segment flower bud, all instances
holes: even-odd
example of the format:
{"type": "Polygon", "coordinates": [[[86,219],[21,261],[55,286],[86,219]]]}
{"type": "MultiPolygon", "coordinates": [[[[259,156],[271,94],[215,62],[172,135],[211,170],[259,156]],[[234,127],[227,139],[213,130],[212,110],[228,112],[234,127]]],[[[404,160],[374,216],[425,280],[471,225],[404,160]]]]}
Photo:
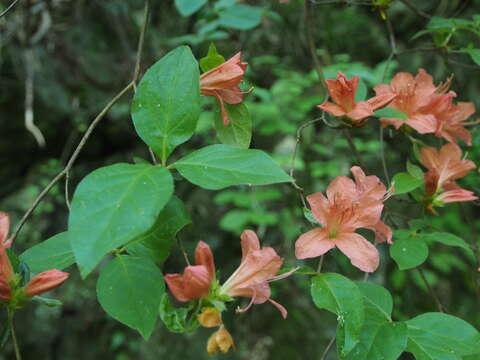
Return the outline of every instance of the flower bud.
{"type": "Polygon", "coordinates": [[[27,297],[31,297],[53,289],[63,284],[69,276],[69,274],[58,270],[48,270],[37,275],[26,285],[25,290],[25,294],[27,297]]]}
{"type": "Polygon", "coordinates": [[[207,343],[207,351],[209,355],[214,354],[218,349],[224,354],[228,352],[231,346],[235,349],[234,341],[230,333],[224,328],[223,324],[216,332],[211,335],[207,343]]]}
{"type": "Polygon", "coordinates": [[[197,316],[199,322],[203,327],[210,328],[218,326],[220,326],[222,323],[221,313],[215,308],[213,307],[204,307],[201,309],[201,313],[197,316]]]}

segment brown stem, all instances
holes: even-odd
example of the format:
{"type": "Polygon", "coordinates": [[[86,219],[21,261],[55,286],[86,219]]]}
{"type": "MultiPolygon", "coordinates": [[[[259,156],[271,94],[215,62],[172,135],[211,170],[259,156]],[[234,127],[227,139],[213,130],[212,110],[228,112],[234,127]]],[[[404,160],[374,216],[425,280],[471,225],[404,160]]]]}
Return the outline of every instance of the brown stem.
{"type": "Polygon", "coordinates": [[[327,346],[321,356],[320,360],[325,360],[327,355],[336,339],[336,336],[334,336],[329,342],[327,346]]]}
{"type": "Polygon", "coordinates": [[[22,359],[15,331],[14,326],[13,317],[14,319],[14,310],[10,309],[7,310],[8,314],[8,321],[12,339],[13,344],[16,358],[16,360],[20,360],[22,359]]]}
{"type": "Polygon", "coordinates": [[[348,143],[350,148],[352,151],[355,157],[358,164],[364,171],[368,173],[368,170],[365,164],[361,155],[357,149],[352,138],[350,133],[348,129],[343,129],[342,132],[348,143]]]}
{"type": "Polygon", "coordinates": [[[324,97],[327,93],[327,91],[325,83],[325,79],[320,61],[316,52],[316,48],[315,43],[313,32],[312,11],[312,4],[310,0],[305,0],[304,5],[304,13],[306,36],[308,45],[314,65],[316,71],[320,81],[322,87],[324,91],[324,97]]]}
{"type": "Polygon", "coordinates": [[[443,306],[440,301],[435,292],[428,282],[422,269],[421,268],[417,268],[418,271],[430,294],[434,300],[436,304],[439,311],[443,313],[446,312],[443,306]]]}
{"type": "Polygon", "coordinates": [[[410,0],[399,0],[403,3],[412,11],[417,15],[424,18],[429,19],[432,17],[428,14],[417,8],[414,3],[410,0]]]}

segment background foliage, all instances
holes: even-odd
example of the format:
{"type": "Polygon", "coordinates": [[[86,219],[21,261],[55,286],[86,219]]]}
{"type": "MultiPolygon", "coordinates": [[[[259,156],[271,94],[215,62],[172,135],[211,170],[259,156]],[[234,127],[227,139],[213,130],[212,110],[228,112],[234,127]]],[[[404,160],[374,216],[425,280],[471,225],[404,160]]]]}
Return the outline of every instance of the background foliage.
{"type": "MultiPolygon", "coordinates": [[[[87,126],[113,95],[131,80],[135,63],[136,44],[143,16],[144,1],[47,1],[25,0],[0,19],[0,105],[2,109],[0,153],[0,209],[11,213],[15,224],[40,191],[61,169],[87,126]],[[42,148],[23,124],[25,109],[31,110],[46,143],[42,148]],[[25,106],[26,93],[33,96],[32,106],[25,106]]],[[[188,44],[197,58],[204,57],[212,40],[226,58],[241,50],[243,59],[249,63],[245,88],[254,87],[254,92],[246,97],[253,124],[252,147],[265,150],[289,170],[298,127],[320,114],[314,107],[324,99],[309,49],[303,1],[292,0],[287,5],[272,1],[152,1],[141,69],[145,69],[177,45],[188,44]]],[[[403,1],[396,1],[385,11],[392,24],[397,53],[386,67],[391,51],[391,40],[379,8],[361,5],[366,1],[339,1],[335,4],[312,3],[313,35],[326,77],[334,77],[338,69],[350,76],[360,76],[368,88],[390,78],[394,71],[415,71],[422,66],[439,81],[454,73],[453,86],[461,101],[474,101],[479,108],[478,55],[480,6],[473,1],[422,1],[414,11],[403,1]],[[431,23],[425,14],[472,21],[468,22],[431,23]]],[[[150,359],[165,358],[180,359],[207,358],[204,347],[209,332],[204,329],[192,334],[178,335],[167,332],[159,322],[149,342],[105,314],[95,298],[96,273],[83,280],[72,266],[70,280],[55,293],[65,306],[51,309],[32,305],[16,319],[25,359],[150,359]]],[[[238,235],[246,227],[255,229],[264,243],[272,246],[293,265],[293,244],[298,235],[309,229],[298,194],[290,184],[256,187],[242,186],[214,192],[178,181],[175,194],[185,201],[193,223],[177,235],[189,254],[200,239],[208,241],[216,255],[217,266],[227,274],[237,267],[240,253],[238,235]]],[[[308,277],[297,275],[274,286],[275,298],[289,309],[289,318],[284,322],[273,307],[265,305],[252,308],[247,315],[230,314],[225,320],[239,348],[226,359],[317,359],[335,333],[337,315],[313,307],[308,277]]],[[[440,210],[441,216],[429,218],[433,229],[456,234],[477,248],[475,256],[438,242],[428,244],[434,253],[422,267],[426,277],[449,313],[468,320],[473,325],[480,328],[478,257],[478,204],[453,204],[440,210]]],[[[297,183],[308,193],[323,191],[332,178],[345,174],[357,162],[341,132],[319,122],[304,129],[295,165],[297,183]]],[[[101,166],[150,156],[143,142],[136,137],[130,117],[130,98],[126,97],[112,109],[90,139],[71,173],[71,190],[88,173],[101,166]]],[[[384,245],[381,267],[369,280],[387,287],[393,294],[393,319],[401,321],[438,309],[416,269],[400,271],[384,245]]],[[[68,212],[64,198],[64,188],[62,183],[52,190],[47,200],[40,205],[17,239],[16,248],[19,252],[66,229],[68,212]]],[[[354,140],[371,173],[386,180],[380,158],[379,124],[356,130],[354,140]]],[[[213,125],[218,115],[211,99],[202,98],[205,108],[193,139],[172,155],[176,158],[217,141],[213,125]]],[[[384,134],[384,150],[390,176],[406,170],[405,159],[411,155],[411,145],[406,138],[387,130],[384,134]]],[[[407,230],[410,218],[422,217],[411,203],[393,198],[387,204],[390,225],[407,230]]],[[[342,256],[327,255],[323,271],[338,272],[361,282],[363,275],[342,256]]],[[[177,245],[163,267],[164,272],[177,272],[185,261],[177,245]]],[[[468,157],[480,165],[480,131],[473,127],[473,143],[468,157]]],[[[478,175],[472,175],[461,181],[466,187],[480,194],[478,175]]],[[[9,346],[0,357],[10,359],[9,346]]],[[[1,9],[9,5],[0,1],[1,9]]],[[[316,266],[308,261],[303,265],[316,266]]]]}

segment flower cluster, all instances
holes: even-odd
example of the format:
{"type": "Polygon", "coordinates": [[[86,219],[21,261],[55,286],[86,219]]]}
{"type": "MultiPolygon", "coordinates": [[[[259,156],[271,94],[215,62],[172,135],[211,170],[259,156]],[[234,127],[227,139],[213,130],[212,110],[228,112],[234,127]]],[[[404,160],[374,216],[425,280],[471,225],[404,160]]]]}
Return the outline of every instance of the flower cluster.
{"type": "Polygon", "coordinates": [[[377,96],[386,95],[395,95],[394,100],[387,106],[405,113],[407,119],[394,119],[384,118],[380,119],[383,125],[391,125],[398,129],[404,125],[409,126],[421,134],[433,134],[455,144],[457,138],[463,140],[466,144],[471,145],[471,134],[465,127],[464,120],[468,119],[475,111],[474,104],[469,102],[460,102],[456,104],[452,101],[456,96],[455,92],[449,90],[450,80],[435,87],[432,76],[423,69],[419,69],[418,73],[415,77],[411,74],[406,72],[397,73],[389,84],[381,84],[374,88],[377,96]]]}
{"type": "Polygon", "coordinates": [[[33,278],[24,286],[21,285],[21,276],[15,272],[6,250],[12,245],[12,239],[7,239],[10,226],[10,220],[8,214],[0,212],[0,300],[6,303],[10,306],[16,307],[20,306],[23,301],[53,289],[61,285],[68,278],[69,274],[58,270],[51,270],[45,271],[37,275],[33,278]]]}
{"type": "MultiPolygon", "coordinates": [[[[223,285],[219,285],[215,275],[215,267],[212,253],[210,248],[205,242],[200,241],[195,250],[195,265],[186,267],[182,275],[178,274],[165,274],[165,280],[174,297],[181,302],[203,299],[207,302],[215,304],[231,301],[237,297],[244,297],[251,298],[248,306],[243,309],[237,309],[237,313],[247,311],[253,304],[261,304],[267,301],[274,305],[281,313],[285,319],[288,311],[281,305],[270,298],[271,294],[269,282],[285,278],[291,274],[294,270],[281,275],[277,275],[284,261],[272,247],[261,247],[256,233],[250,230],[245,230],[241,235],[242,258],[239,266],[223,285]]],[[[210,338],[207,348],[209,354],[218,348],[225,353],[233,345],[233,341],[220,320],[215,320],[215,314],[208,308],[201,313],[200,323],[207,327],[220,326],[219,330],[210,338]]]]}
{"type": "Polygon", "coordinates": [[[329,184],[326,197],[321,192],[306,196],[311,208],[313,217],[321,226],[309,231],[298,238],[295,245],[295,254],[298,259],[313,258],[324,254],[335,246],[348,257],[353,265],[365,272],[374,272],[379,265],[379,253],[375,246],[355,231],[360,228],[372,230],[376,233],[376,241],[391,243],[392,239],[392,230],[384,223],[380,219],[383,208],[383,201],[387,199],[390,193],[376,176],[366,176],[361,168],[355,166],[351,169],[355,181],[345,176],[339,176],[329,184]]]}

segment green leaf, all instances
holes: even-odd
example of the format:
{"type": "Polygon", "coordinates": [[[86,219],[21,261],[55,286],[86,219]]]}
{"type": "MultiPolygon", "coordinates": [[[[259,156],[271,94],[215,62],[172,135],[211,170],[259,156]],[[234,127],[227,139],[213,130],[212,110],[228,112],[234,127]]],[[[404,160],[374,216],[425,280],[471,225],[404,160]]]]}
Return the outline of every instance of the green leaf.
{"type": "Polygon", "coordinates": [[[31,299],[49,307],[55,307],[62,306],[63,304],[60,300],[42,297],[40,296],[35,296],[31,299]]]}
{"type": "Polygon", "coordinates": [[[135,128],[140,137],[148,144],[164,163],[175,147],[186,141],[193,135],[200,112],[200,99],[199,70],[198,65],[189,48],[184,45],[170,52],[148,69],[140,82],[132,104],[132,116],[135,128]]]}
{"type": "Polygon", "coordinates": [[[355,96],[355,102],[361,102],[366,100],[367,92],[367,87],[362,79],[359,79],[357,90],[355,96]]]}
{"type": "Polygon", "coordinates": [[[437,242],[441,243],[445,245],[459,247],[465,250],[471,256],[475,256],[470,246],[461,238],[453,234],[445,232],[435,232],[428,234],[424,235],[425,239],[432,242],[437,242]]]}
{"type": "Polygon", "coordinates": [[[189,313],[193,306],[177,308],[174,308],[169,300],[168,295],[164,294],[161,300],[159,310],[159,314],[161,319],[166,327],[171,331],[177,333],[186,333],[194,331],[199,325],[197,318],[195,313],[194,315],[189,317],[189,313]]]}
{"type": "Polygon", "coordinates": [[[86,277],[106,254],[142,234],[152,227],[162,209],[171,197],[173,190],[173,180],[168,170],[164,167],[142,164],[126,164],[122,163],[97,169],[91,173],[81,181],[75,192],[70,211],[68,236],[83,278],[86,277]]]}
{"type": "Polygon", "coordinates": [[[205,147],[189,154],[175,163],[174,166],[187,180],[203,188],[215,190],[224,188],[229,186],[246,184],[251,185],[264,185],[276,183],[288,182],[293,181],[267,154],[259,150],[247,149],[242,149],[226,145],[218,144],[205,147]]]}
{"type": "Polygon", "coordinates": [[[423,263],[428,258],[428,247],[423,237],[424,236],[414,236],[409,232],[405,230],[397,230],[393,232],[395,240],[390,247],[390,254],[401,270],[413,268],[423,263]]]}
{"type": "Polygon", "coordinates": [[[407,161],[407,170],[408,174],[415,178],[421,180],[423,183],[424,175],[424,174],[422,170],[419,166],[413,164],[409,161],[407,161]]]}
{"type": "Polygon", "coordinates": [[[207,3],[207,0],[175,0],[175,6],[182,16],[189,16],[193,14],[197,11],[207,3]]]}
{"type": "Polygon", "coordinates": [[[158,315],[158,310],[165,288],[162,274],[156,265],[147,259],[131,256],[119,255],[104,268],[100,274],[97,284],[97,296],[100,303],[104,310],[111,316],[122,323],[136,330],[147,340],[155,327],[158,315]]]}
{"type": "Polygon", "coordinates": [[[222,26],[239,30],[246,30],[251,29],[255,27],[260,24],[262,16],[264,10],[260,8],[247,5],[234,5],[222,9],[219,14],[219,22],[222,26]]]}
{"type": "Polygon", "coordinates": [[[28,249],[20,255],[20,259],[26,263],[27,263],[31,271],[35,273],[39,273],[47,270],[54,269],[62,270],[75,263],[75,258],[72,250],[67,232],[62,232],[28,249]]]}
{"type": "Polygon", "coordinates": [[[408,342],[407,351],[412,352],[417,360],[462,360],[460,357],[480,353],[480,333],[472,326],[463,320],[459,318],[442,313],[424,313],[406,322],[408,327],[408,342]]]}
{"type": "Polygon", "coordinates": [[[421,179],[415,177],[407,173],[397,173],[393,178],[395,194],[397,195],[406,193],[410,192],[414,190],[423,184],[423,178],[421,179]]]}
{"type": "Polygon", "coordinates": [[[182,228],[191,223],[191,219],[185,206],[181,200],[175,196],[172,196],[159,215],[153,227],[145,233],[141,235],[137,238],[131,241],[132,244],[127,246],[127,251],[131,254],[137,256],[146,256],[150,258],[159,265],[163,263],[169,255],[176,235],[182,228]]]}
{"type": "Polygon", "coordinates": [[[214,43],[212,42],[209,46],[209,48],[207,56],[201,59],[200,60],[200,66],[203,72],[206,72],[220,65],[225,62],[225,58],[217,52],[216,48],[214,43]]]}
{"type": "Polygon", "coordinates": [[[391,321],[391,314],[393,303],[390,293],[384,288],[373,283],[359,282],[357,285],[363,296],[365,308],[365,319],[364,324],[360,332],[359,342],[351,352],[345,357],[340,358],[347,360],[397,360],[407,345],[407,328],[405,323],[391,321]]]}
{"type": "Polygon", "coordinates": [[[469,54],[473,62],[474,62],[478,65],[480,65],[480,49],[476,49],[474,48],[470,49],[468,48],[464,48],[466,49],[462,49],[461,51],[466,53],[469,54]]]}
{"type": "Polygon", "coordinates": [[[342,353],[346,354],[353,349],[358,342],[361,328],[364,321],[364,303],[362,294],[356,284],[340,274],[334,273],[324,273],[312,278],[311,293],[312,298],[316,306],[321,309],[325,309],[338,315],[339,322],[338,327],[344,335],[344,340],[339,344],[342,349],[342,353]]]}
{"type": "Polygon", "coordinates": [[[234,105],[226,104],[224,105],[229,117],[230,123],[229,125],[224,125],[222,115],[219,109],[215,114],[215,127],[218,139],[224,144],[244,148],[249,148],[252,135],[252,122],[250,114],[247,107],[243,103],[234,105]]]}
{"type": "Polygon", "coordinates": [[[374,112],[374,115],[379,118],[397,118],[405,120],[408,120],[408,116],[399,110],[391,108],[386,107],[386,108],[381,109],[374,112]]]}

